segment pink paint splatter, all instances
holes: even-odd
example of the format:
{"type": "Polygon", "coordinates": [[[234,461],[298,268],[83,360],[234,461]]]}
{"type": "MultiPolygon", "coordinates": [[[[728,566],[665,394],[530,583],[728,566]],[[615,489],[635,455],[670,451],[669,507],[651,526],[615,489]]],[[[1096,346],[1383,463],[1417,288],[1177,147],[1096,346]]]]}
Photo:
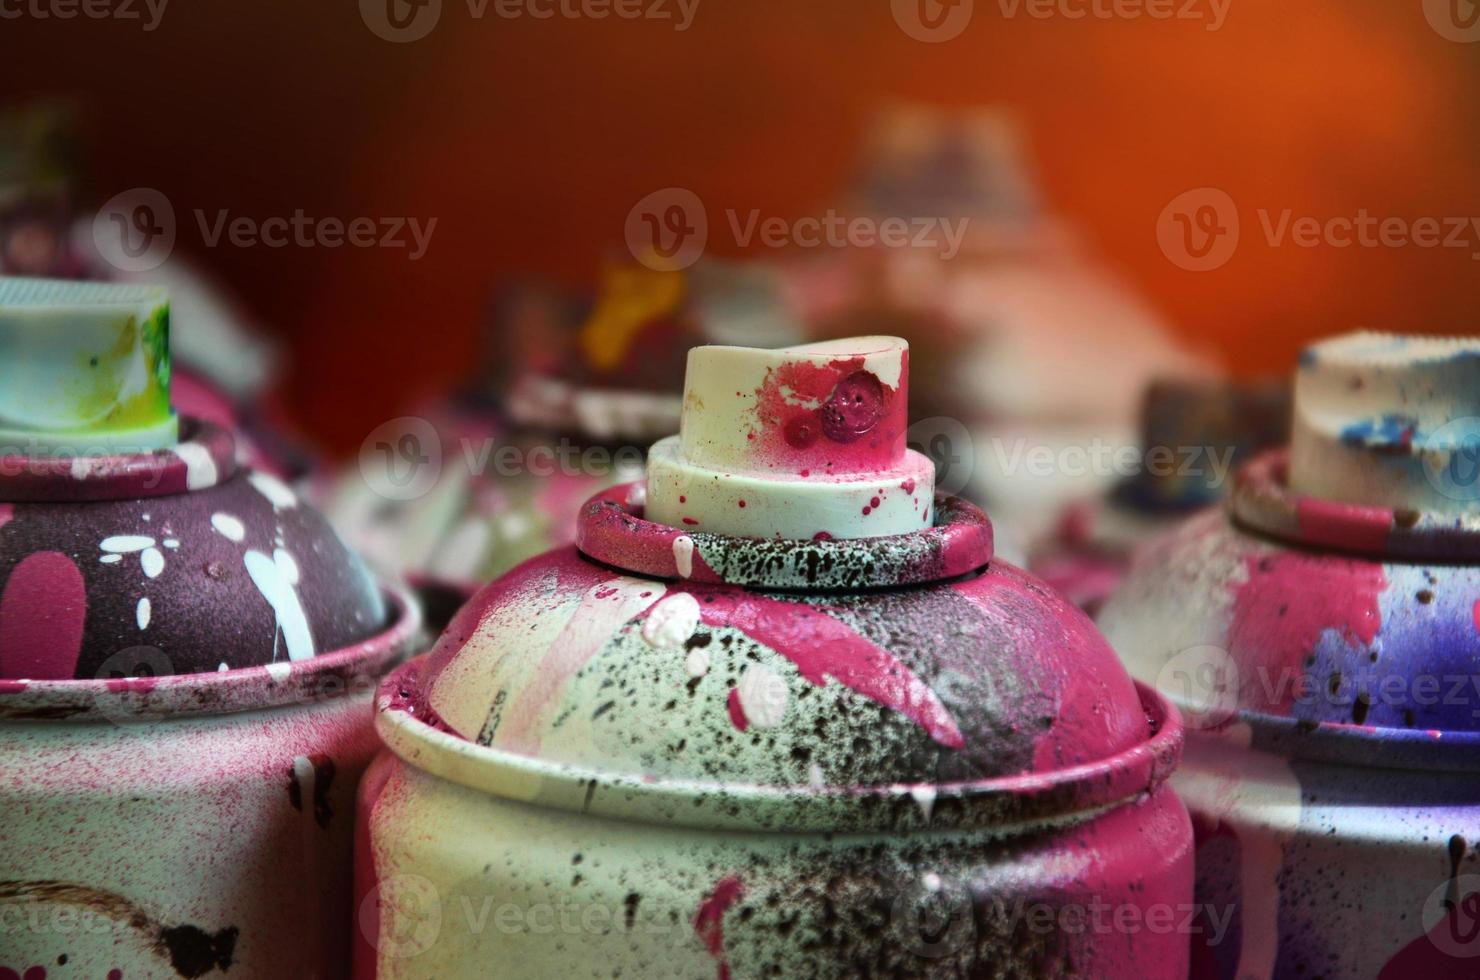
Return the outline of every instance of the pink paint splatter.
{"type": "Polygon", "coordinates": [[[81,573],[69,557],[59,552],[49,551],[30,554],[12,570],[0,602],[0,676],[38,680],[70,679],[74,677],[82,644],[87,607],[86,587],[81,573]]]}
{"type": "Polygon", "coordinates": [[[930,688],[888,652],[844,624],[812,606],[734,590],[691,590],[700,603],[702,622],[713,627],[733,627],[792,661],[804,678],[821,687],[829,677],[869,699],[909,717],[939,743],[955,750],[964,747],[964,740],[953,717],[930,688]]]}
{"type": "Polygon", "coordinates": [[[1296,517],[1299,534],[1307,541],[1331,546],[1380,553],[1386,549],[1393,520],[1392,510],[1360,506],[1311,498],[1301,498],[1296,505],[1296,517]]]}
{"type": "Polygon", "coordinates": [[[742,732],[748,730],[748,721],[741,703],[738,688],[731,687],[727,700],[727,710],[731,721],[735,728],[742,732]]]}
{"type": "Polygon", "coordinates": [[[710,894],[701,904],[694,918],[694,928],[709,954],[717,960],[717,980],[728,980],[730,972],[724,949],[723,918],[730,907],[744,895],[744,887],[738,876],[730,876],[718,882],[710,894]]]}
{"type": "Polygon", "coordinates": [[[0,503],[0,529],[3,529],[12,519],[14,515],[14,504],[8,503],[0,503]]]}
{"type": "Polygon", "coordinates": [[[1427,980],[1473,980],[1478,969],[1474,958],[1480,951],[1480,893],[1471,893],[1458,902],[1448,901],[1448,912],[1429,932],[1409,943],[1386,964],[1378,975],[1378,980],[1406,980],[1413,977],[1423,977],[1427,980]]]}
{"type": "Polygon", "coordinates": [[[833,474],[875,472],[893,465],[903,452],[906,426],[908,351],[904,351],[899,388],[889,388],[864,367],[864,357],[844,358],[820,365],[805,360],[785,363],[769,371],[756,396],[754,440],[758,460],[768,467],[796,472],[803,467],[819,466],[833,474]]]}
{"type": "Polygon", "coordinates": [[[1371,645],[1381,626],[1379,597],[1387,583],[1381,564],[1359,559],[1288,552],[1248,558],[1248,581],[1237,587],[1228,639],[1234,660],[1249,667],[1241,679],[1245,702],[1268,712],[1277,708],[1289,711],[1301,687],[1283,681],[1303,676],[1304,662],[1327,630],[1336,630],[1348,645],[1371,645]],[[1273,698],[1277,703],[1263,704],[1273,698]]]}

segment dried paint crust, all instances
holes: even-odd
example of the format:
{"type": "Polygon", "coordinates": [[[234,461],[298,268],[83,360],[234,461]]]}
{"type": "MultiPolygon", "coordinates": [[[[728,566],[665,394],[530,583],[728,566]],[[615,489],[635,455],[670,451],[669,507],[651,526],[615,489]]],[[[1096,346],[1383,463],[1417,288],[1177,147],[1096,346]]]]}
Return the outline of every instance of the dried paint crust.
{"type": "Polygon", "coordinates": [[[980,509],[958,497],[937,496],[934,504],[935,526],[923,532],[870,538],[801,541],[742,538],[682,530],[642,519],[639,484],[624,484],[596,495],[581,509],[576,542],[583,554],[607,564],[654,578],[792,590],[853,590],[924,583],[973,573],[987,565],[993,556],[992,525],[980,509]]]}

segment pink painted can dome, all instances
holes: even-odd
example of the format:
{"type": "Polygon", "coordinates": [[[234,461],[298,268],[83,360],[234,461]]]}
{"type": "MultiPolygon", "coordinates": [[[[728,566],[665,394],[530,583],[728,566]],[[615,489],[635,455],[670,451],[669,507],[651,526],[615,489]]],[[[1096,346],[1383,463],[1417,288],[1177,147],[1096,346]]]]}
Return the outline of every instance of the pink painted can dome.
{"type": "MultiPolygon", "coordinates": [[[[580,513],[577,544],[530,560],[487,587],[455,618],[432,652],[387,679],[378,705],[380,732],[394,751],[423,767],[506,796],[582,808],[587,785],[615,812],[728,822],[832,825],[841,811],[883,827],[951,813],[960,821],[1049,815],[1127,799],[1160,784],[1176,760],[1181,728],[1156,695],[1137,688],[1087,617],[1036,578],[993,556],[991,524],[979,509],[957,498],[929,495],[912,513],[923,525],[872,536],[865,520],[840,523],[844,533],[801,536],[774,530],[793,521],[779,492],[748,534],[651,521],[650,486],[638,482],[596,495],[580,513]]],[[[826,409],[831,393],[777,389],[759,368],[759,411],[724,403],[692,385],[701,348],[691,355],[688,402],[708,401],[707,417],[684,433],[709,439],[702,462],[720,475],[702,514],[743,488],[794,478],[764,466],[812,468],[834,456],[820,443],[791,458],[768,450],[767,438],[729,440],[721,421],[749,417],[759,426],[788,424],[784,401],[826,409]]],[[[889,456],[875,472],[797,478],[817,495],[808,513],[827,514],[826,493],[852,501],[862,480],[881,480],[878,469],[913,468],[892,438],[877,451],[889,456]]],[[[860,388],[869,358],[831,346],[771,352],[781,362],[835,360],[834,386],[860,388]]],[[[863,352],[890,351],[889,390],[904,392],[907,356],[869,337],[863,352]]],[[[714,370],[733,400],[743,372],[714,370]]],[[[701,470],[675,446],[668,471],[701,470]]],[[[894,483],[886,491],[910,499],[922,489],[894,483]]],[[[856,453],[860,436],[848,430],[844,447],[856,453]]]]}

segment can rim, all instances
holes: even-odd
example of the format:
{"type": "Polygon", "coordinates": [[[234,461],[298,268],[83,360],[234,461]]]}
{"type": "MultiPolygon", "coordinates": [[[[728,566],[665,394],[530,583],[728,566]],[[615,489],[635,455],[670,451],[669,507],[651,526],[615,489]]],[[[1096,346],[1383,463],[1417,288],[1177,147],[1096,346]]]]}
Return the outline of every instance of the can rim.
{"type": "Polygon", "coordinates": [[[785,832],[808,831],[885,831],[984,829],[1006,834],[1084,819],[1159,789],[1179,763],[1185,737],[1178,709],[1151,686],[1135,682],[1151,732],[1145,740],[1115,755],[1070,768],[965,782],[932,784],[914,783],[851,787],[775,786],[660,777],[638,773],[616,773],[548,761],[478,744],[447,731],[437,720],[415,714],[416,690],[425,655],[402,664],[382,681],[375,703],[375,726],[385,746],[409,766],[462,786],[516,802],[607,818],[709,829],[785,832]]]}
{"type": "Polygon", "coordinates": [[[297,704],[319,703],[373,692],[382,672],[405,654],[421,630],[420,608],[405,587],[386,585],[381,590],[394,613],[384,629],[359,642],[297,662],[289,661],[220,671],[118,679],[0,680],[0,721],[153,723],[183,717],[218,715],[297,704]]]}
{"type": "Polygon", "coordinates": [[[576,545],[584,555],[624,571],[656,579],[808,591],[917,585],[967,574],[987,565],[994,556],[993,526],[985,512],[961,497],[937,494],[932,505],[934,524],[927,529],[900,534],[851,539],[771,540],[689,531],[644,519],[645,482],[636,480],[596,493],[583,506],[578,517],[576,545]]]}
{"type": "Polygon", "coordinates": [[[7,454],[0,457],[0,501],[11,503],[109,500],[167,496],[208,488],[225,482],[235,475],[239,467],[237,439],[230,431],[198,417],[181,416],[179,442],[163,449],[138,452],[112,452],[100,455],[51,454],[7,454]]]}
{"type": "Polygon", "coordinates": [[[1228,507],[1238,523],[1286,542],[1376,557],[1421,560],[1472,561],[1480,558],[1480,522],[1454,514],[1348,503],[1296,493],[1288,484],[1289,447],[1281,447],[1256,456],[1238,469],[1228,507]]]}

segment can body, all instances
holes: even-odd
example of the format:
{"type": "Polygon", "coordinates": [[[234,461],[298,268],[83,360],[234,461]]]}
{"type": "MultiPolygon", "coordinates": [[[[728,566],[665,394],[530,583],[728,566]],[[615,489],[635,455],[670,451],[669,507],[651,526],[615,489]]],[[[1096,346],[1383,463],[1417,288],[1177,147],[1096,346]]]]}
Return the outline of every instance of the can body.
{"type": "Polygon", "coordinates": [[[421,625],[409,598],[397,597],[397,615],[387,629],[363,643],[304,661],[210,673],[88,681],[0,682],[0,977],[167,978],[223,975],[314,977],[346,976],[350,953],[354,789],[377,748],[370,699],[378,674],[402,655],[421,625]]]}
{"type": "Polygon", "coordinates": [[[343,909],[347,908],[354,785],[374,751],[367,694],[323,704],[149,724],[18,722],[0,724],[0,745],[9,775],[0,791],[0,844],[7,880],[0,883],[0,963],[18,972],[65,963],[63,976],[104,977],[116,969],[124,977],[198,976],[229,968],[247,975],[335,976],[347,950],[343,909]]]}
{"type": "Polygon", "coordinates": [[[1192,812],[1197,841],[1197,902],[1228,917],[1221,943],[1194,935],[1191,977],[1201,980],[1241,977],[1291,978],[1321,976],[1338,980],[1472,977],[1480,974],[1479,861],[1471,845],[1480,835],[1480,780],[1475,772],[1408,771],[1327,760],[1294,759],[1240,745],[1236,726],[1230,739],[1191,737],[1173,784],[1192,812]]]}
{"type": "Polygon", "coordinates": [[[634,822],[522,803],[459,785],[386,754],[376,761],[362,784],[356,874],[359,923],[354,976],[395,978],[562,977],[959,976],[1185,978],[1189,931],[1200,927],[1189,896],[1192,870],[1186,810],[1165,786],[1138,800],[1049,827],[1017,827],[998,834],[959,830],[840,834],[724,830],[634,822]]]}

